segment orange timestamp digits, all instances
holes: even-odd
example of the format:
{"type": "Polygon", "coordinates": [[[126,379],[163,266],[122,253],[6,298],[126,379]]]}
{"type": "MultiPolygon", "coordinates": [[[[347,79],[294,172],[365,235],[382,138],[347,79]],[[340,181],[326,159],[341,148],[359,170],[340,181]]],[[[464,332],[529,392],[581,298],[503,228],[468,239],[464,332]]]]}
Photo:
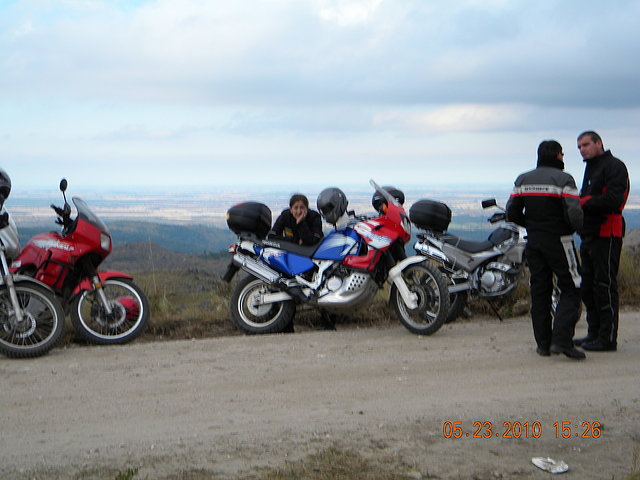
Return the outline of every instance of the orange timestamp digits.
{"type": "MultiPolygon", "coordinates": [[[[490,421],[473,421],[470,429],[465,429],[462,421],[444,421],[443,426],[443,436],[448,439],[471,438],[479,439],[498,438],[510,439],[529,438],[540,438],[543,433],[543,424],[539,421],[505,421],[501,424],[490,421]]],[[[594,422],[584,421],[580,423],[565,421],[557,421],[552,424],[554,428],[555,438],[599,438],[601,434],[601,422],[594,422]]]]}
{"type": "Polygon", "coordinates": [[[572,437],[585,438],[599,438],[601,435],[601,423],[596,421],[594,422],[583,421],[580,425],[567,421],[555,422],[554,425],[556,438],[568,438],[572,437]]]}

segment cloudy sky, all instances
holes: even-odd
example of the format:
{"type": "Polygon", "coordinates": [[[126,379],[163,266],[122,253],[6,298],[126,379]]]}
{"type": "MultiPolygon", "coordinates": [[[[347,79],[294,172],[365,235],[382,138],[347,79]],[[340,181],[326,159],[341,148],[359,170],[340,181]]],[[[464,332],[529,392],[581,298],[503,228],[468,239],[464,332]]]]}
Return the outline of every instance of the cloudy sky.
{"type": "Polygon", "coordinates": [[[363,184],[371,177],[383,185],[450,185],[511,184],[518,173],[534,166],[537,143],[553,137],[564,145],[567,170],[581,183],[583,164],[575,146],[577,133],[591,128],[602,134],[606,146],[629,165],[632,183],[639,184],[640,133],[640,2],[576,0],[130,0],[0,0],[0,166],[10,173],[15,186],[52,186],[64,175],[77,185],[136,186],[254,185],[264,183],[292,186],[363,184]]]}

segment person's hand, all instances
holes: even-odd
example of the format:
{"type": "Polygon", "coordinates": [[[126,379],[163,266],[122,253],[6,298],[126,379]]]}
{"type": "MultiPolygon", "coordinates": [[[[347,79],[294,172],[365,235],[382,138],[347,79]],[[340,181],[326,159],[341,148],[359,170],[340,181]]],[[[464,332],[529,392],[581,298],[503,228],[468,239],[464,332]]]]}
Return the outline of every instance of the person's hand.
{"type": "Polygon", "coordinates": [[[296,225],[303,221],[306,217],[308,210],[302,203],[303,202],[298,202],[292,207],[290,209],[292,215],[296,221],[296,225]]]}
{"type": "Polygon", "coordinates": [[[306,211],[300,210],[295,212],[294,211],[293,215],[296,220],[297,225],[298,224],[305,219],[306,215],[306,211]]]}

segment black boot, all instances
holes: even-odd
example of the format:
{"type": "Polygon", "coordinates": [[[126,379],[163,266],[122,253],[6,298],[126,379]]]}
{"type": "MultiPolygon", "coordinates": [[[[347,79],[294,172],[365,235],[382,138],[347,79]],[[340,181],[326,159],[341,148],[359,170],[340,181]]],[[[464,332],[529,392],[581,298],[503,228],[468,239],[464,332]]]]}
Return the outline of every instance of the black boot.
{"type": "Polygon", "coordinates": [[[322,323],[323,321],[323,326],[325,330],[336,330],[334,318],[334,315],[328,312],[323,310],[321,313],[322,323]]]}
{"type": "Polygon", "coordinates": [[[282,331],[282,333],[294,333],[294,326],[293,319],[282,331]]]}

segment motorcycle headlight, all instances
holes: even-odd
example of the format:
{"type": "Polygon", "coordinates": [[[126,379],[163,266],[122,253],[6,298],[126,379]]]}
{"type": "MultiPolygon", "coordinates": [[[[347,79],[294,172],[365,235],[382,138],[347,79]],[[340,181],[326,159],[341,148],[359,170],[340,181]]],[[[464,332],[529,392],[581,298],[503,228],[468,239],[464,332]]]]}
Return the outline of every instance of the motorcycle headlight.
{"type": "Polygon", "coordinates": [[[100,244],[102,249],[108,252],[111,248],[111,238],[108,234],[102,233],[100,235],[100,244]]]}

